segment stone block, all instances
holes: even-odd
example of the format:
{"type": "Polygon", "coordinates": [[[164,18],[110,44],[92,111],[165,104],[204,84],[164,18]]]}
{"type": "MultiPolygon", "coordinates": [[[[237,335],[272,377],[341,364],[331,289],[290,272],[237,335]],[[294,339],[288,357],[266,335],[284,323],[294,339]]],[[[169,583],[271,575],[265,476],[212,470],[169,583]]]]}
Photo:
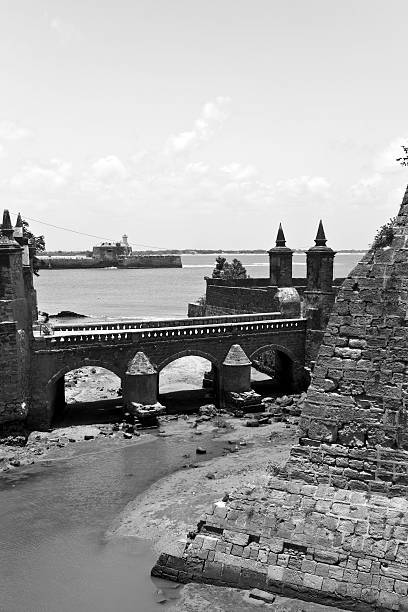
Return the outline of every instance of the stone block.
{"type": "Polygon", "coordinates": [[[267,582],[280,582],[283,580],[284,570],[285,568],[281,566],[269,566],[267,572],[267,582]]]}
{"type": "Polygon", "coordinates": [[[238,545],[242,547],[247,545],[249,541],[249,535],[245,533],[243,533],[236,531],[227,530],[225,529],[223,533],[223,536],[226,541],[236,545],[238,545]]]}
{"type": "Polygon", "coordinates": [[[241,567],[227,564],[222,564],[222,571],[221,575],[222,581],[226,583],[231,586],[235,586],[240,583],[241,567]]]}
{"type": "Polygon", "coordinates": [[[305,573],[303,577],[303,586],[314,590],[321,590],[322,588],[323,582],[323,578],[322,576],[318,576],[313,574],[305,573]]]}

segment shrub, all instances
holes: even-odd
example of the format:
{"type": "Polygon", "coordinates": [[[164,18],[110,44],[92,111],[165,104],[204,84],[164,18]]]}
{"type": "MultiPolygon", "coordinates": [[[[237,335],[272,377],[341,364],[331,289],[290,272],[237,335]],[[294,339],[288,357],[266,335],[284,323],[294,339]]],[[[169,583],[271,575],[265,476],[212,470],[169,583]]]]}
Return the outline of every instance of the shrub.
{"type": "Polygon", "coordinates": [[[390,219],[387,223],[381,226],[377,233],[371,246],[375,249],[382,248],[386,247],[390,245],[394,237],[395,233],[395,229],[394,228],[396,219],[395,217],[390,219]]]}

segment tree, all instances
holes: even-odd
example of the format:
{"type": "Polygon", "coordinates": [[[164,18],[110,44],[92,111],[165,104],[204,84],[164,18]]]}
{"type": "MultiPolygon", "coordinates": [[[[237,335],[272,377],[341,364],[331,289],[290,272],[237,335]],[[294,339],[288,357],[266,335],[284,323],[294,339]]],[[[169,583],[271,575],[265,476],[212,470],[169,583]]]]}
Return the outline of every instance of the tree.
{"type": "Polygon", "coordinates": [[[30,244],[34,247],[35,250],[33,260],[33,273],[37,276],[39,276],[39,261],[36,255],[39,252],[45,252],[45,240],[44,235],[36,236],[29,230],[29,226],[28,221],[22,220],[23,230],[23,236],[30,240],[30,244]]]}
{"type": "Polygon", "coordinates": [[[216,265],[213,271],[212,278],[229,279],[243,279],[250,278],[246,270],[241,261],[235,258],[231,262],[227,262],[226,258],[219,256],[216,260],[216,265]]]}
{"type": "Polygon", "coordinates": [[[220,278],[224,269],[224,267],[226,263],[226,258],[219,255],[216,259],[216,264],[214,269],[212,273],[212,278],[220,278]]]}

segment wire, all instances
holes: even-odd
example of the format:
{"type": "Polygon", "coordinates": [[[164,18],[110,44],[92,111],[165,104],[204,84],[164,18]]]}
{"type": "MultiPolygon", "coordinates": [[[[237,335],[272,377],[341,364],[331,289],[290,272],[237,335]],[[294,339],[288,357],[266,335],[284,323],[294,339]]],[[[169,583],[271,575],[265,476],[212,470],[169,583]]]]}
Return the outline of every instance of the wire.
{"type": "MultiPolygon", "coordinates": [[[[91,234],[68,228],[56,225],[36,219],[27,216],[21,213],[22,219],[27,219],[34,222],[42,224],[46,226],[76,234],[116,243],[118,241],[111,238],[103,237],[96,235],[91,234]]],[[[165,247],[156,246],[139,243],[128,243],[132,246],[142,246],[147,248],[165,250],[172,250],[165,247]]],[[[18,213],[10,211],[12,214],[17,215],[18,213]]]]}

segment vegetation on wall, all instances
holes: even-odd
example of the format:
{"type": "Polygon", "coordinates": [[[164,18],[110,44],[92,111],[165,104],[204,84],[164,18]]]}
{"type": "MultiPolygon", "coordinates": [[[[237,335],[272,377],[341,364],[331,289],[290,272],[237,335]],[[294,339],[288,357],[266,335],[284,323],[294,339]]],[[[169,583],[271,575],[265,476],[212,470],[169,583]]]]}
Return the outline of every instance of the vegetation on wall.
{"type": "Polygon", "coordinates": [[[390,245],[394,237],[395,233],[394,227],[396,219],[395,217],[390,219],[387,223],[381,226],[376,235],[372,244],[372,248],[377,249],[386,247],[390,245]]]}
{"type": "Polygon", "coordinates": [[[43,235],[35,236],[29,229],[29,223],[24,220],[22,221],[23,227],[23,236],[30,240],[30,244],[35,247],[35,252],[33,262],[33,272],[37,277],[39,274],[39,263],[37,258],[35,255],[37,253],[45,251],[45,239],[43,235]]]}
{"type": "Polygon", "coordinates": [[[233,259],[232,262],[228,262],[225,257],[219,256],[216,259],[216,264],[212,274],[212,278],[229,279],[243,279],[250,278],[246,270],[241,261],[236,258],[233,259]]]}

